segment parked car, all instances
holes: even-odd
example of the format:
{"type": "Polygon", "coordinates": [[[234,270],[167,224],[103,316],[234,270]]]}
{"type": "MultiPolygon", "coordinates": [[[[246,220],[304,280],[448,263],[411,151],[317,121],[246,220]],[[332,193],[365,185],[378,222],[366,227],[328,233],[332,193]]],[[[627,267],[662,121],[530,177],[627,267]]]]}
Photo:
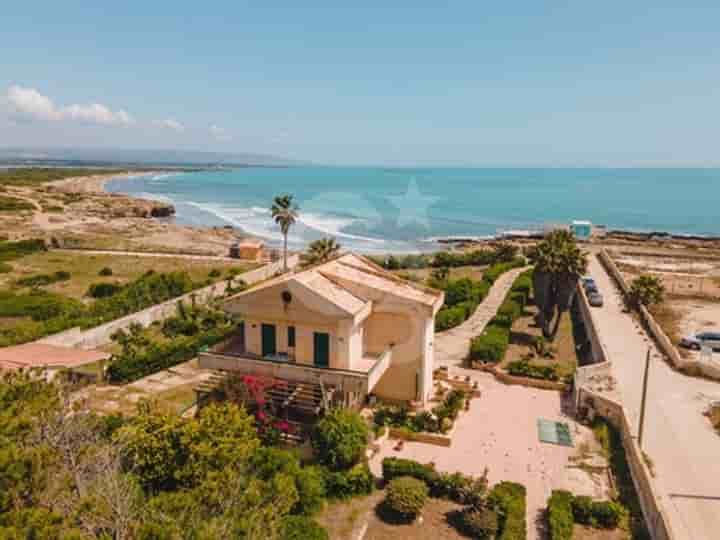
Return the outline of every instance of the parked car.
{"type": "Polygon", "coordinates": [[[588,300],[590,305],[594,307],[602,307],[604,302],[603,297],[599,292],[595,291],[588,294],[588,300]]]}
{"type": "Polygon", "coordinates": [[[584,287],[585,289],[586,294],[590,295],[591,294],[595,293],[599,293],[599,290],[595,282],[588,282],[590,283],[586,283],[584,287]]]}
{"type": "Polygon", "coordinates": [[[587,287],[588,283],[589,284],[595,285],[595,280],[591,277],[587,276],[583,276],[581,279],[581,282],[584,287],[587,287]]]}
{"type": "Polygon", "coordinates": [[[680,344],[681,346],[692,349],[700,350],[703,343],[715,350],[720,349],[720,332],[705,331],[687,336],[681,339],[680,344]]]}

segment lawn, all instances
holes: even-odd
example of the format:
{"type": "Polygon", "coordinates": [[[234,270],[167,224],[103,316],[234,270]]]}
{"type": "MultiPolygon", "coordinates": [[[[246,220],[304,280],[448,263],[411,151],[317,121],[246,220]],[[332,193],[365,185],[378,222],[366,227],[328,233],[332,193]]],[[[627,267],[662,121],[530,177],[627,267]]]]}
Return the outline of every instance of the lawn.
{"type": "Polygon", "coordinates": [[[50,251],[33,254],[12,262],[13,271],[0,275],[0,286],[7,288],[13,285],[18,279],[39,274],[52,274],[58,271],[69,271],[71,275],[69,280],[56,283],[46,287],[47,290],[82,300],[90,284],[100,282],[113,282],[124,283],[134,280],[149,270],[160,272],[186,270],[194,281],[200,282],[209,278],[210,271],[216,268],[221,271],[221,275],[214,280],[226,278],[231,267],[245,272],[255,265],[207,260],[197,260],[180,257],[147,257],[123,255],[103,255],[85,254],[57,251],[50,251]],[[112,276],[100,276],[99,271],[104,268],[111,268],[112,276]]]}
{"type": "Polygon", "coordinates": [[[393,523],[384,519],[380,504],[384,498],[384,490],[379,490],[367,497],[358,498],[345,502],[331,502],[317,519],[328,530],[331,540],[346,540],[350,538],[357,538],[367,523],[367,529],[364,536],[364,540],[396,540],[400,539],[417,540],[459,540],[468,538],[456,530],[448,521],[453,512],[461,508],[458,504],[443,499],[429,498],[422,512],[422,524],[417,520],[412,523],[393,523]]]}
{"type": "MultiPolygon", "coordinates": [[[[566,312],[561,317],[558,331],[554,339],[548,344],[554,352],[554,358],[544,358],[537,355],[531,360],[531,364],[543,366],[555,365],[560,379],[573,374],[578,364],[578,358],[576,352],[576,344],[573,332],[572,319],[570,313],[566,312]]],[[[532,349],[535,339],[542,335],[542,330],[534,323],[534,317],[537,313],[537,308],[533,305],[527,305],[524,314],[515,321],[512,327],[509,346],[506,354],[501,364],[502,368],[511,362],[523,359],[532,349]]]]}

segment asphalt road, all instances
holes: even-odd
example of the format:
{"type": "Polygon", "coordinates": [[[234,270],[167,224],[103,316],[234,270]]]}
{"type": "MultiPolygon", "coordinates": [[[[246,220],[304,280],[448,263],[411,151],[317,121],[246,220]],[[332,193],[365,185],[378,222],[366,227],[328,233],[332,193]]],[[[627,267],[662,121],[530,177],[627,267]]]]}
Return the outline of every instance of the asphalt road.
{"type": "Polygon", "coordinates": [[[650,339],[630,314],[624,313],[621,297],[604,268],[593,254],[590,258],[589,273],[596,281],[605,301],[604,308],[594,308],[594,315],[600,336],[607,348],[623,402],[634,430],[638,426],[642,388],[642,380],[646,353],[649,347],[652,352],[650,367],[643,449],[652,461],[659,487],[666,497],[671,525],[678,540],[717,540],[720,536],[720,435],[716,433],[703,413],[711,401],[720,400],[720,383],[689,377],[672,370],[662,357],[650,339]]]}

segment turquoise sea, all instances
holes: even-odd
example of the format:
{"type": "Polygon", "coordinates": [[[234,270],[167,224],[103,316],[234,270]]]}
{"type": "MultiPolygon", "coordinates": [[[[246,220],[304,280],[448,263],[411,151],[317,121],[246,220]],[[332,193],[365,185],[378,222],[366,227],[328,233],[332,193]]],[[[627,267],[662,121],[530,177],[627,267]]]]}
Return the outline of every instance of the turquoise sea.
{"type": "Polygon", "coordinates": [[[346,247],[362,251],[408,251],[433,249],[432,238],[452,236],[492,237],[500,231],[537,229],[548,223],[567,223],[577,218],[613,229],[668,232],[698,235],[720,235],[720,169],[622,169],[438,168],[306,167],[274,168],[249,167],[229,170],[157,175],[108,182],[108,190],[171,202],[176,206],[178,223],[199,225],[232,225],[275,243],[282,238],[268,211],[274,195],[292,193],[300,208],[300,221],[291,231],[290,244],[297,247],[322,236],[332,235],[346,247]]]}

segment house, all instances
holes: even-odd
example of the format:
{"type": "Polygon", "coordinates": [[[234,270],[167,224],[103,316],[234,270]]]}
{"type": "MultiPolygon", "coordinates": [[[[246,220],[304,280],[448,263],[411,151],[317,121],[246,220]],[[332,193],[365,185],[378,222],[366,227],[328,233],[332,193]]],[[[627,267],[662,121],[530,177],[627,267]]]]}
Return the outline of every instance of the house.
{"type": "MultiPolygon", "coordinates": [[[[242,318],[236,335],[211,351],[199,355],[200,367],[248,375],[270,377],[287,382],[293,390],[285,393],[311,392],[300,385],[330,389],[335,402],[348,406],[361,406],[370,393],[383,400],[427,402],[433,386],[433,352],[434,318],[444,301],[444,293],[403,280],[361,256],[346,254],[320,265],[278,277],[227,299],[223,309],[242,318]]],[[[284,404],[293,399],[286,395],[284,404]]]]}
{"type": "Polygon", "coordinates": [[[578,220],[573,220],[570,226],[570,230],[577,240],[586,241],[590,240],[593,234],[593,226],[590,221],[578,220]]]}
{"type": "Polygon", "coordinates": [[[230,258],[237,258],[250,261],[258,262],[262,262],[264,255],[264,243],[259,240],[252,240],[248,239],[235,243],[230,247],[229,254],[230,258]]]}

